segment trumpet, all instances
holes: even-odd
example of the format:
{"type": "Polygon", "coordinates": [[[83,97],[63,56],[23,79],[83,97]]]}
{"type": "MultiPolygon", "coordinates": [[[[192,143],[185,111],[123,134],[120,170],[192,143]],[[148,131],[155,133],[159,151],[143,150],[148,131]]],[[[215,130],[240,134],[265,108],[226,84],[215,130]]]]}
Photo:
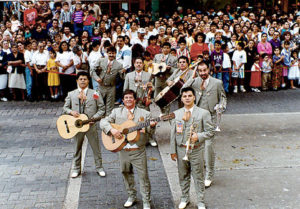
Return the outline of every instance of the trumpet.
{"type": "Polygon", "coordinates": [[[194,120],[193,118],[192,125],[190,126],[190,130],[188,139],[186,143],[186,149],[185,156],[183,158],[184,161],[189,161],[189,157],[188,156],[190,152],[191,152],[194,147],[194,143],[191,142],[192,137],[192,133],[193,133],[197,126],[197,124],[194,124],[194,120]],[[190,148],[191,146],[191,150],[190,148]]]}
{"type": "Polygon", "coordinates": [[[215,131],[219,132],[221,131],[220,126],[221,118],[222,114],[224,111],[224,109],[222,105],[221,104],[217,104],[214,108],[216,110],[217,116],[216,127],[215,131]]]}

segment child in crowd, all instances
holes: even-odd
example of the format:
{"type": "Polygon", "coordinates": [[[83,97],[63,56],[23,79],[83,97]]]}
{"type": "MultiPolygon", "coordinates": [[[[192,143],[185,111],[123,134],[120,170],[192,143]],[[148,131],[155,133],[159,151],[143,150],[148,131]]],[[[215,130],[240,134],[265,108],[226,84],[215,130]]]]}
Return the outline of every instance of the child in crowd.
{"type": "Polygon", "coordinates": [[[273,90],[276,91],[277,91],[280,86],[282,78],[282,61],[284,58],[284,56],[280,55],[280,49],[281,48],[277,47],[274,49],[273,62],[273,69],[272,80],[273,90]]]}
{"type": "Polygon", "coordinates": [[[284,47],[281,52],[281,56],[285,57],[283,59],[283,66],[282,79],[282,83],[281,87],[284,88],[286,87],[286,83],[288,74],[288,71],[291,63],[291,59],[290,42],[288,41],[284,41],[284,47]]]}
{"type": "Polygon", "coordinates": [[[88,31],[89,37],[93,36],[92,35],[93,28],[95,24],[96,18],[94,16],[95,13],[94,10],[88,10],[90,11],[85,11],[84,14],[85,15],[83,21],[84,21],[83,24],[83,29],[84,31],[88,31]]]}
{"type": "Polygon", "coordinates": [[[222,80],[222,74],[223,56],[223,51],[221,49],[221,41],[217,40],[214,44],[214,49],[211,54],[211,60],[213,72],[213,77],[214,77],[218,79],[222,80]]]}
{"type": "Polygon", "coordinates": [[[171,55],[175,57],[176,57],[176,49],[172,48],[170,52],[171,55]]]}
{"type": "Polygon", "coordinates": [[[74,24],[74,33],[77,37],[78,35],[80,36],[83,30],[83,14],[84,14],[82,10],[81,3],[76,3],[76,5],[74,13],[72,15],[72,20],[74,24]]]}
{"type": "Polygon", "coordinates": [[[184,56],[188,57],[190,63],[190,60],[191,62],[190,54],[186,46],[186,40],[184,38],[180,38],[178,42],[179,47],[176,51],[176,55],[177,59],[182,56],[184,56]]]}
{"type": "Polygon", "coordinates": [[[296,87],[294,85],[294,80],[299,80],[300,74],[299,76],[299,71],[298,56],[297,51],[293,51],[292,53],[291,62],[291,66],[289,70],[288,77],[288,78],[290,81],[291,90],[292,89],[296,89],[296,87]]]}
{"type": "Polygon", "coordinates": [[[250,87],[253,87],[250,89],[254,92],[261,92],[259,91],[261,90],[257,89],[261,87],[261,68],[259,64],[259,57],[255,57],[254,59],[254,63],[251,68],[251,72],[250,87]]]}
{"type": "MultiPolygon", "coordinates": [[[[205,50],[207,51],[203,51],[203,62],[207,65],[210,70],[211,68],[211,62],[209,54],[209,51],[205,50]]],[[[212,75],[212,72],[209,73],[212,75]]]]}
{"type": "Polygon", "coordinates": [[[246,53],[243,49],[244,47],[244,43],[242,42],[238,42],[237,45],[237,49],[234,51],[232,59],[233,63],[233,70],[232,75],[234,88],[233,92],[236,93],[238,92],[238,79],[239,81],[240,87],[240,91],[242,92],[246,92],[245,88],[244,87],[244,80],[245,76],[244,71],[244,66],[247,61],[246,53]]]}
{"type": "Polygon", "coordinates": [[[59,18],[60,26],[68,25],[71,26],[72,14],[71,10],[70,12],[69,4],[68,2],[64,2],[63,5],[63,10],[61,10],[60,16],[59,18]]]}
{"type": "Polygon", "coordinates": [[[52,48],[49,52],[50,57],[47,63],[47,70],[49,71],[48,76],[48,84],[50,91],[52,100],[53,99],[57,99],[58,97],[58,88],[60,84],[60,80],[58,72],[58,67],[55,61],[56,57],[56,53],[52,48]]]}
{"type": "Polygon", "coordinates": [[[229,91],[229,79],[230,77],[229,72],[231,72],[231,66],[232,68],[230,57],[228,53],[229,49],[228,45],[227,44],[223,44],[221,48],[223,52],[223,59],[222,66],[223,70],[222,74],[222,78],[225,92],[228,93],[229,91]]]}
{"type": "Polygon", "coordinates": [[[151,54],[147,51],[145,51],[144,56],[144,71],[148,72],[148,69],[151,67],[153,60],[151,60],[151,54]]]}
{"type": "Polygon", "coordinates": [[[272,61],[266,53],[265,52],[262,56],[263,60],[261,70],[262,68],[262,90],[265,91],[269,89],[271,85],[271,78],[272,66],[272,61]]]}
{"type": "Polygon", "coordinates": [[[97,40],[99,40],[100,42],[101,38],[100,32],[99,28],[94,28],[94,30],[93,35],[91,39],[92,41],[97,40]]]}

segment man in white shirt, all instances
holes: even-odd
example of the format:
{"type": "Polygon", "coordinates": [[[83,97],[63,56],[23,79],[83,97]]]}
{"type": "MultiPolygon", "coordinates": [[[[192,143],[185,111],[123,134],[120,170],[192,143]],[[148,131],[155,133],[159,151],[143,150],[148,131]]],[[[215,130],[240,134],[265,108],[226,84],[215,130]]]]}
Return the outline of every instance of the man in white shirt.
{"type": "Polygon", "coordinates": [[[139,28],[138,31],[138,37],[134,39],[131,40],[131,43],[132,45],[139,44],[143,46],[143,47],[145,51],[148,45],[148,41],[145,37],[146,33],[146,30],[143,28],[139,28]]]}
{"type": "Polygon", "coordinates": [[[38,51],[33,54],[32,58],[32,62],[34,69],[34,78],[35,86],[37,89],[37,100],[48,99],[49,97],[48,85],[47,80],[48,73],[46,72],[47,70],[47,63],[49,58],[49,54],[47,50],[44,50],[45,46],[44,46],[43,42],[39,42],[38,45],[38,51]]]}

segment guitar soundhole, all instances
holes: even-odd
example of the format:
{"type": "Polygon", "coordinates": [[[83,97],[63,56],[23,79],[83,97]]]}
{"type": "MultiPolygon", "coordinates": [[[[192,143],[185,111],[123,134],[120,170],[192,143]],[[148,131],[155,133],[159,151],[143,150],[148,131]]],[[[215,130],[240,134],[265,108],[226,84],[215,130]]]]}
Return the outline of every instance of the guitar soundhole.
{"type": "Polygon", "coordinates": [[[129,129],[128,128],[124,128],[126,129],[123,129],[122,133],[125,135],[127,135],[129,133],[129,129]]]}
{"type": "Polygon", "coordinates": [[[71,133],[70,132],[66,119],[64,122],[65,124],[67,133],[71,133]]]}
{"type": "Polygon", "coordinates": [[[75,121],[75,125],[77,128],[81,128],[83,125],[82,120],[77,120],[75,121]]]}

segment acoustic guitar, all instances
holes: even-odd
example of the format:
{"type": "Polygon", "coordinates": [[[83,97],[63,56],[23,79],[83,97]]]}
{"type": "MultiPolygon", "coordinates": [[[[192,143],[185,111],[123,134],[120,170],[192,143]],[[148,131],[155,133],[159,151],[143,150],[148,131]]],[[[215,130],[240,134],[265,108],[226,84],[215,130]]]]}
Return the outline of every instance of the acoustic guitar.
{"type": "Polygon", "coordinates": [[[167,67],[166,63],[162,62],[163,63],[152,63],[152,66],[148,69],[148,73],[149,73],[155,76],[159,74],[159,73],[163,73],[166,72],[167,67]]]}
{"type": "Polygon", "coordinates": [[[95,118],[89,119],[88,120],[88,116],[84,114],[80,114],[79,117],[75,117],[70,115],[62,115],[58,118],[56,123],[57,125],[57,129],[60,136],[65,139],[70,139],[74,137],[77,133],[82,132],[86,132],[88,131],[90,127],[89,123],[92,122],[96,122],[102,119],[104,117],[103,116],[95,118]]]}
{"type": "Polygon", "coordinates": [[[104,147],[108,150],[112,152],[117,152],[123,149],[124,146],[128,143],[134,143],[138,141],[140,136],[140,134],[139,130],[143,129],[145,127],[149,126],[151,121],[156,121],[158,122],[162,120],[164,121],[169,120],[175,118],[175,114],[171,112],[171,114],[163,116],[153,119],[145,120],[147,121],[137,124],[132,120],[128,120],[119,125],[120,124],[111,124],[112,128],[114,128],[121,132],[123,134],[122,138],[118,139],[113,137],[111,134],[107,136],[103,131],[102,134],[102,139],[104,147]]]}

